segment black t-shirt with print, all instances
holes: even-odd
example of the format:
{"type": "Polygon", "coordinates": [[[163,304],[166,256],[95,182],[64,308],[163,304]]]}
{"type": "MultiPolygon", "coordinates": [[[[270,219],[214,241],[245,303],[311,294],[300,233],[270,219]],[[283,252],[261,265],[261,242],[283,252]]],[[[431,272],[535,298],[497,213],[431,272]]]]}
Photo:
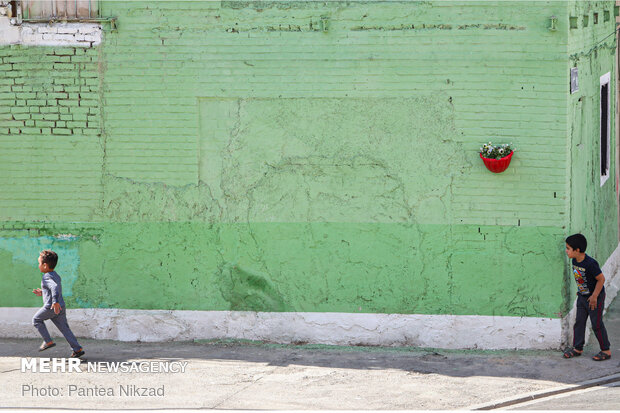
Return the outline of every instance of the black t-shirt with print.
{"type": "MultiPolygon", "coordinates": [[[[584,260],[578,263],[576,259],[572,259],[573,274],[578,287],[578,294],[582,295],[589,296],[593,293],[597,282],[595,278],[597,276],[602,272],[597,261],[586,254],[584,260]]],[[[602,294],[604,292],[604,288],[601,291],[602,294]]]]}

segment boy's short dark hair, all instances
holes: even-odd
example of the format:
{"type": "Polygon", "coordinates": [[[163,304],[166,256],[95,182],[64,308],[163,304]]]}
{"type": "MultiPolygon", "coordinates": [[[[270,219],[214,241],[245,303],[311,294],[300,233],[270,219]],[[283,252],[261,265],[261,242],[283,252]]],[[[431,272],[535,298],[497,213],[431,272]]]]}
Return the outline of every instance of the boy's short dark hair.
{"type": "Polygon", "coordinates": [[[50,250],[45,250],[40,253],[42,263],[47,263],[50,269],[54,269],[56,267],[58,260],[58,256],[54,251],[50,250]]]}
{"type": "Polygon", "coordinates": [[[587,241],[585,236],[581,234],[577,233],[579,234],[574,234],[566,238],[565,242],[574,250],[578,250],[582,253],[585,253],[587,246],[587,241]]]}

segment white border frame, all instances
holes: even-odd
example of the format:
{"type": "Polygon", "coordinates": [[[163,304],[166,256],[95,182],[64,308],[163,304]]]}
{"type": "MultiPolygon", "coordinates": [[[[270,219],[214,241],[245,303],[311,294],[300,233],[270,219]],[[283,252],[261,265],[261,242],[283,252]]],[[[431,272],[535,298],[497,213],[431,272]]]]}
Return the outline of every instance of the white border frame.
{"type": "MultiPolygon", "coordinates": [[[[607,116],[607,160],[607,167],[605,175],[600,175],[600,185],[602,187],[609,178],[611,168],[610,167],[610,156],[611,150],[610,146],[611,142],[610,135],[611,137],[611,95],[612,91],[610,79],[610,72],[608,72],[600,77],[599,98],[600,100],[600,93],[603,86],[607,84],[608,85],[607,108],[608,113],[607,116]]],[[[599,122],[602,118],[602,106],[600,101],[599,104],[599,122]]],[[[600,174],[601,166],[602,161],[600,153],[600,146],[599,147],[599,174],[600,174]]],[[[599,128],[599,139],[600,137],[600,126],[599,128]]],[[[600,139],[598,144],[600,145],[600,139]]]]}

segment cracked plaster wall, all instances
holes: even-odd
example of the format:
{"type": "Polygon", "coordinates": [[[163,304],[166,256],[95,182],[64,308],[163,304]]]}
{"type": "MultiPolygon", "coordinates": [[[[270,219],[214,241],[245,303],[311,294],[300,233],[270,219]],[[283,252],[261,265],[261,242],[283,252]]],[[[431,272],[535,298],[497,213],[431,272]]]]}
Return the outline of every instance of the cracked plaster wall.
{"type": "MultiPolygon", "coordinates": [[[[9,151],[32,159],[44,147],[63,168],[17,169],[22,183],[49,176],[57,181],[57,199],[49,203],[34,202],[35,187],[3,183],[14,198],[5,198],[2,236],[9,240],[19,233],[28,248],[27,229],[51,237],[64,233],[77,234],[78,275],[67,303],[77,307],[186,310],[442,314],[561,318],[566,311],[565,264],[561,248],[567,217],[566,153],[554,149],[555,159],[536,145],[542,141],[561,146],[566,136],[565,70],[567,57],[562,51],[563,34],[549,32],[539,16],[556,14],[562,22],[568,19],[565,2],[515,4],[512,8],[480,2],[475,8],[447,2],[384,3],[292,2],[260,3],[231,2],[133,3],[103,2],[103,14],[118,16],[119,32],[106,34],[104,43],[86,52],[91,59],[78,74],[93,73],[94,109],[96,133],[54,138],[53,145],[44,129],[17,137],[11,125],[0,131],[13,138],[9,151]],[[514,141],[518,149],[510,168],[500,176],[486,172],[476,154],[481,141],[514,141]],[[79,149],[60,153],[63,144],[79,149]]],[[[3,66],[24,74],[37,52],[1,47],[3,66]]],[[[16,263],[8,249],[2,261],[27,280],[36,280],[36,252],[32,248],[33,264],[16,263]]],[[[17,101],[19,73],[1,91],[17,101]]],[[[37,305],[26,293],[17,295],[10,305],[37,305]]],[[[48,55],[57,56],[78,54],[75,48],[53,48],[48,55]]]]}

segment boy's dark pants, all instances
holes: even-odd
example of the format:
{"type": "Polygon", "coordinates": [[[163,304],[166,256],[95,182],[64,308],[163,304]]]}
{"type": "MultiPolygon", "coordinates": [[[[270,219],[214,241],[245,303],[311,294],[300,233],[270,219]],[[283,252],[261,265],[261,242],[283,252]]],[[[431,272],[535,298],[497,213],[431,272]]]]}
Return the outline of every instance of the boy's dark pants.
{"type": "Polygon", "coordinates": [[[66,316],[65,308],[61,308],[60,314],[55,314],[53,310],[43,307],[33,316],[33,324],[37,329],[46,343],[53,341],[44,322],[46,320],[51,320],[67,340],[73,350],[76,351],[80,350],[81,348],[76,338],[69,327],[66,316]]]}
{"type": "Polygon", "coordinates": [[[597,299],[597,307],[593,310],[590,309],[587,296],[578,295],[576,307],[576,320],[574,326],[574,340],[573,347],[577,350],[582,351],[585,343],[585,331],[587,318],[590,317],[592,328],[599,343],[601,350],[606,351],[610,349],[610,345],[605,327],[602,320],[604,307],[605,293],[602,292],[597,299]]]}

